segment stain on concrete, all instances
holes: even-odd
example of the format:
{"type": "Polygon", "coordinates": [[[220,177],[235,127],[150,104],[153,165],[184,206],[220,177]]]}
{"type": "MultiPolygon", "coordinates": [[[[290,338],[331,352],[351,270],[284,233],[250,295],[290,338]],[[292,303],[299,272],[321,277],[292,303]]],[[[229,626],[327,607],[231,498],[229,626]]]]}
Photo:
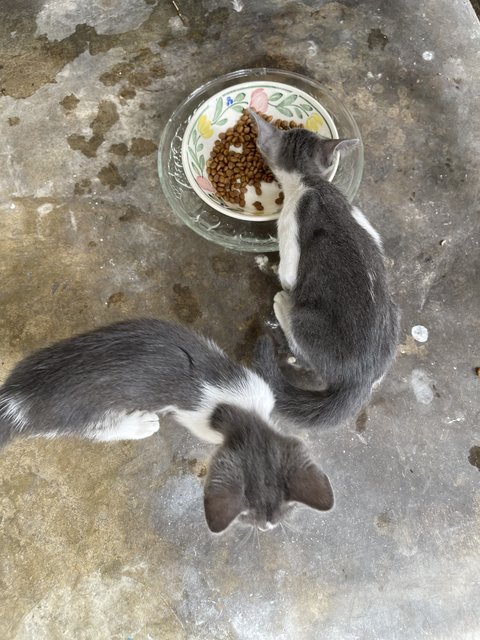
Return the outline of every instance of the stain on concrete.
{"type": "Polygon", "coordinates": [[[377,517],[375,521],[375,526],[380,530],[390,529],[393,524],[393,519],[391,514],[387,511],[382,511],[377,517]]]}
{"type": "Polygon", "coordinates": [[[222,254],[212,256],[211,260],[212,268],[216,275],[223,276],[229,276],[236,272],[236,268],[235,263],[230,256],[222,254]]]}
{"type": "Polygon", "coordinates": [[[59,104],[68,112],[75,110],[80,101],[73,93],[66,96],[61,100],[59,104]]]}
{"type": "Polygon", "coordinates": [[[367,41],[369,49],[379,49],[384,50],[389,40],[387,36],[378,28],[374,28],[370,30],[367,41]]]}
{"type": "Polygon", "coordinates": [[[404,343],[400,344],[397,348],[397,353],[403,355],[410,355],[425,356],[428,354],[428,350],[426,346],[422,344],[418,344],[411,335],[407,335],[404,343]]]}
{"type": "Polygon", "coordinates": [[[202,316],[202,312],[197,299],[188,286],[178,283],[173,286],[173,301],[171,307],[176,317],[181,321],[190,324],[194,322],[202,316]]]}
{"type": "Polygon", "coordinates": [[[17,126],[20,122],[20,118],[16,116],[8,118],[8,122],[10,126],[17,126]]]}
{"type": "Polygon", "coordinates": [[[118,143],[110,145],[108,151],[116,155],[121,156],[126,156],[128,153],[128,146],[124,143],[118,143]]]}
{"type": "Polygon", "coordinates": [[[115,292],[109,296],[106,303],[107,307],[111,307],[112,306],[121,304],[125,302],[126,300],[126,295],[122,292],[115,292]]]}
{"type": "Polygon", "coordinates": [[[114,102],[107,100],[102,100],[98,106],[98,111],[96,116],[90,124],[93,134],[104,137],[105,135],[119,119],[117,108],[114,102]]]}
{"type": "Polygon", "coordinates": [[[130,222],[139,218],[140,218],[141,214],[139,210],[133,206],[129,204],[126,208],[125,212],[121,214],[118,218],[119,221],[124,222],[130,222]]]}
{"type": "Polygon", "coordinates": [[[111,190],[118,186],[126,186],[126,180],[122,178],[120,174],[116,165],[112,161],[106,166],[99,171],[97,175],[101,183],[106,186],[109,186],[111,190]]]}
{"type": "Polygon", "coordinates": [[[366,430],[366,426],[368,422],[368,414],[366,409],[364,407],[358,415],[355,422],[355,428],[358,433],[362,433],[366,430]]]}
{"type": "Polygon", "coordinates": [[[469,452],[468,461],[469,459],[470,464],[474,466],[478,469],[480,470],[480,446],[472,446],[469,452]]]}
{"type": "Polygon", "coordinates": [[[251,360],[254,347],[258,339],[264,332],[264,325],[258,313],[254,313],[238,326],[241,332],[242,331],[243,335],[242,339],[237,344],[235,348],[235,358],[243,362],[247,362],[251,360]]]}
{"type": "MultiPolygon", "coordinates": [[[[22,31],[22,50],[20,55],[17,50],[17,42],[12,38],[5,41],[6,46],[3,51],[5,63],[2,72],[2,80],[1,89],[4,95],[8,95],[15,98],[26,98],[35,93],[38,89],[46,84],[54,82],[55,77],[62,68],[88,49],[92,55],[101,51],[107,51],[118,42],[118,36],[98,36],[94,28],[83,25],[77,25],[73,34],[61,41],[49,42],[46,36],[35,37],[35,25],[32,19],[26,19],[20,25],[12,19],[10,26],[11,31],[16,31],[21,25],[22,31]]],[[[8,16],[3,25],[8,29],[8,16]]]]}
{"type": "Polygon", "coordinates": [[[153,81],[162,78],[166,75],[166,70],[159,60],[157,55],[152,52],[150,48],[143,48],[129,61],[123,61],[115,65],[109,70],[100,75],[100,81],[106,86],[113,86],[121,82],[124,83],[117,95],[125,101],[133,99],[136,94],[136,89],[144,89],[150,86],[153,81]]]}
{"type": "Polygon", "coordinates": [[[136,90],[132,87],[128,86],[124,86],[117,94],[119,98],[121,103],[124,104],[128,101],[133,99],[136,95],[136,90]]]}
{"type": "Polygon", "coordinates": [[[132,154],[136,157],[143,157],[151,154],[157,150],[157,145],[151,140],[143,138],[132,138],[130,150],[132,154]]]}
{"type": "Polygon", "coordinates": [[[115,65],[109,70],[100,75],[99,79],[104,85],[108,86],[112,86],[126,79],[128,74],[133,71],[135,65],[131,62],[122,62],[115,65]]]}
{"type": "Polygon", "coordinates": [[[88,139],[83,135],[77,134],[73,134],[67,137],[67,142],[72,149],[81,151],[86,157],[96,157],[98,149],[104,141],[106,134],[110,129],[119,119],[118,111],[115,104],[112,101],[104,100],[99,103],[97,114],[94,119],[90,124],[93,135],[88,139]]]}
{"type": "Polygon", "coordinates": [[[92,192],[92,183],[90,179],[83,179],[75,183],[74,188],[74,194],[76,195],[80,195],[91,194],[92,192]]]}
{"type": "Polygon", "coordinates": [[[71,149],[80,151],[82,153],[87,157],[91,158],[96,157],[98,149],[104,140],[102,136],[93,136],[87,140],[83,135],[76,134],[72,134],[67,137],[67,141],[71,149]]]}

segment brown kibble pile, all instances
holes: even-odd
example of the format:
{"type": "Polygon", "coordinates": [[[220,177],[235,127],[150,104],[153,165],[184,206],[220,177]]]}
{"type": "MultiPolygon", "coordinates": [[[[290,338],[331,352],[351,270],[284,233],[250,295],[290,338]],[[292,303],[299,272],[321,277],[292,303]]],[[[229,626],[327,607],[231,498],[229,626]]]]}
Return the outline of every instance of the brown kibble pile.
{"type": "MultiPolygon", "coordinates": [[[[276,179],[264,161],[256,145],[257,134],[255,124],[251,122],[248,112],[244,109],[243,114],[234,126],[221,133],[218,140],[214,143],[214,147],[207,162],[207,173],[210,181],[215,188],[217,195],[227,202],[245,207],[245,194],[249,185],[253,186],[257,196],[261,196],[261,181],[271,183],[276,179]]],[[[280,120],[273,120],[272,116],[260,115],[267,121],[284,130],[303,126],[292,121],[280,120]]],[[[263,206],[259,200],[252,204],[258,212],[263,211],[263,206]]],[[[283,204],[284,193],[280,192],[279,197],[274,201],[279,205],[283,204]]]]}

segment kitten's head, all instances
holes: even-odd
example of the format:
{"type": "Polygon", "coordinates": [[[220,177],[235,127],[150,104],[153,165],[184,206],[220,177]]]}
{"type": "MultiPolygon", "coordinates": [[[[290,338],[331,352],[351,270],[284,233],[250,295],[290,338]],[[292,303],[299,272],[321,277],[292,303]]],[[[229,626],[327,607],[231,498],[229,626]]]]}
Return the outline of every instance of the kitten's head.
{"type": "Polygon", "coordinates": [[[295,173],[302,175],[319,175],[323,177],[327,177],[332,167],[336,153],[346,153],[359,143],[359,139],[327,139],[305,129],[296,128],[287,130],[281,130],[263,119],[260,115],[250,110],[250,115],[257,127],[257,146],[269,166],[276,176],[280,177],[282,172],[295,173]]]}
{"type": "Polygon", "coordinates": [[[204,503],[206,519],[210,529],[217,533],[224,531],[235,519],[264,531],[275,527],[297,502],[318,510],[330,510],[334,502],[332,489],[329,480],[311,460],[305,447],[299,439],[285,436],[275,431],[254,413],[228,405],[218,405],[211,418],[212,427],[224,434],[224,443],[212,459],[204,490],[204,503]]]}

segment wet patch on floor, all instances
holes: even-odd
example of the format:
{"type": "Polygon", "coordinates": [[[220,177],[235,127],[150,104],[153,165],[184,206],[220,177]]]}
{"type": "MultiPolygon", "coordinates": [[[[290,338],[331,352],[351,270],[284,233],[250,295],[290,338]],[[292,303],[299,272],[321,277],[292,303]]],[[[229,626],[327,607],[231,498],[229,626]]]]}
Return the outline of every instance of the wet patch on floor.
{"type": "Polygon", "coordinates": [[[84,135],[76,134],[72,134],[67,137],[67,142],[72,149],[81,151],[84,155],[90,158],[96,157],[98,148],[103,144],[106,134],[119,119],[119,117],[116,105],[111,100],[102,100],[98,106],[97,114],[94,119],[90,124],[92,135],[88,140],[84,135]]]}
{"type": "Polygon", "coordinates": [[[368,414],[366,409],[362,409],[360,413],[358,415],[355,422],[355,428],[357,433],[362,433],[366,430],[366,426],[368,422],[368,414]]]}
{"type": "Polygon", "coordinates": [[[77,106],[80,101],[74,94],[70,94],[66,96],[60,101],[60,104],[67,112],[75,110],[77,106]]]}
{"type": "Polygon", "coordinates": [[[243,335],[242,339],[238,342],[235,348],[235,358],[242,362],[249,362],[251,361],[255,345],[259,337],[265,333],[265,328],[261,317],[256,313],[249,317],[238,326],[243,335]]]}
{"type": "Polygon", "coordinates": [[[108,150],[109,152],[119,156],[126,156],[128,153],[128,146],[124,143],[117,143],[111,145],[108,150]]]}
{"type": "Polygon", "coordinates": [[[384,50],[389,40],[387,36],[378,28],[374,28],[370,30],[367,41],[369,49],[377,49],[384,50]]]}
{"type": "Polygon", "coordinates": [[[202,311],[196,297],[188,286],[178,283],[173,285],[173,300],[171,306],[172,310],[179,321],[189,324],[193,323],[202,316],[202,311]]]}
{"type": "Polygon", "coordinates": [[[110,307],[115,305],[119,305],[125,302],[126,300],[126,295],[122,292],[117,292],[110,295],[106,303],[107,307],[110,307]]]}
{"type": "Polygon", "coordinates": [[[125,179],[120,175],[118,168],[113,162],[109,162],[108,166],[103,167],[98,173],[97,175],[100,181],[103,185],[108,186],[112,190],[116,187],[123,187],[127,184],[125,179]]]}
{"type": "Polygon", "coordinates": [[[476,468],[480,470],[480,446],[472,446],[469,452],[468,461],[469,461],[471,465],[475,466],[476,468]]]}
{"type": "Polygon", "coordinates": [[[151,140],[143,138],[132,138],[131,142],[130,151],[134,156],[138,158],[147,156],[153,153],[157,150],[157,145],[151,140]]]}

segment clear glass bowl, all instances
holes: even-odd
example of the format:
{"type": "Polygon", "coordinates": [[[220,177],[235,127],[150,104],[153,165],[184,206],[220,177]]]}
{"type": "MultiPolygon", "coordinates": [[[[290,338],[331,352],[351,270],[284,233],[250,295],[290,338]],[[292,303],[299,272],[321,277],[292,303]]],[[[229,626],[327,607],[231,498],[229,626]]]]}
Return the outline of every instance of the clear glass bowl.
{"type": "Polygon", "coordinates": [[[276,235],[276,221],[247,221],[228,217],[212,208],[197,195],[191,187],[185,175],[182,160],[182,139],[189,120],[199,106],[217,92],[241,82],[263,79],[267,81],[282,82],[307,93],[323,105],[334,121],[340,138],[358,138],[360,142],[339,164],[333,183],[352,201],[359,187],[363,171],[363,148],[357,124],[343,103],[329,91],[313,80],[293,72],[264,68],[235,71],[213,80],[198,88],[183,101],[168,120],[160,140],[158,155],[158,171],[162,188],[172,209],[187,226],[203,237],[227,248],[242,251],[263,253],[279,250],[276,235]]]}

